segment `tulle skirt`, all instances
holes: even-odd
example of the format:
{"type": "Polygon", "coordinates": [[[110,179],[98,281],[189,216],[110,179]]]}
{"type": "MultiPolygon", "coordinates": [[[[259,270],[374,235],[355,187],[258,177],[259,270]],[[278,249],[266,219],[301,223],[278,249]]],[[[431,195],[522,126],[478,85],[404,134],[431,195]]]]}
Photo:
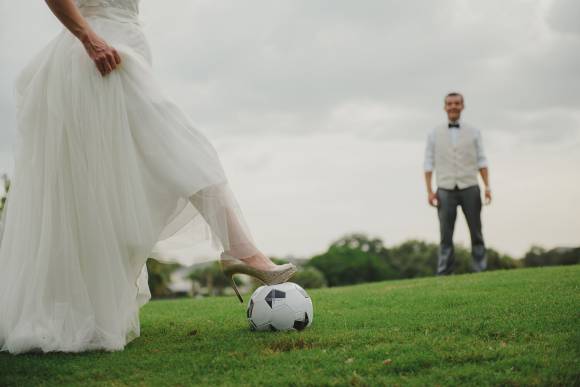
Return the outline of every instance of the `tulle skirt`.
{"type": "Polygon", "coordinates": [[[121,54],[122,65],[106,77],[102,77],[78,40],[65,29],[53,39],[22,71],[16,82],[18,125],[13,179],[0,225],[0,349],[14,353],[29,351],[80,351],[96,349],[119,350],[139,334],[139,307],[150,299],[145,264],[147,257],[190,264],[218,259],[220,251],[227,250],[242,258],[256,252],[254,244],[214,147],[179,108],[165,95],[152,74],[150,51],[138,22],[106,15],[85,15],[93,29],[121,54]]]}

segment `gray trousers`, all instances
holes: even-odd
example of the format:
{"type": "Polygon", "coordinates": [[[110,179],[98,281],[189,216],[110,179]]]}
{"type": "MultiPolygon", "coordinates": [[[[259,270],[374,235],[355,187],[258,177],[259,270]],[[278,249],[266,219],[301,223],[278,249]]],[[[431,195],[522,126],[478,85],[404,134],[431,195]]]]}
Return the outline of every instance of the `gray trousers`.
{"type": "Polygon", "coordinates": [[[450,274],[453,270],[455,259],[454,255],[453,236],[457,212],[457,207],[460,205],[466,219],[470,231],[472,250],[472,267],[475,272],[479,272],[486,269],[487,264],[486,253],[482,232],[481,219],[480,215],[482,206],[481,194],[479,186],[475,185],[464,189],[458,189],[450,190],[439,188],[437,190],[438,204],[438,214],[440,226],[440,245],[438,259],[437,275],[443,275],[450,274]]]}

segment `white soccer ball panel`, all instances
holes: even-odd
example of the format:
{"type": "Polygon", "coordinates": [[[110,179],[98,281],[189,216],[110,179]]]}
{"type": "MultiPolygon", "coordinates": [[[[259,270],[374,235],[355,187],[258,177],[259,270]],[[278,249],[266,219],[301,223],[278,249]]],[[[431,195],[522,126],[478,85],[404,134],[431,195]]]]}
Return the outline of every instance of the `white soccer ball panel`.
{"type": "Polygon", "coordinates": [[[292,308],[296,312],[304,312],[308,304],[312,305],[310,298],[306,298],[299,292],[295,289],[286,292],[285,304],[292,308]]]}
{"type": "Polygon", "coordinates": [[[254,302],[251,313],[249,317],[252,321],[256,327],[261,325],[270,323],[272,314],[272,310],[268,304],[262,299],[256,298],[257,299],[252,298],[253,304],[254,302]]]}
{"type": "Polygon", "coordinates": [[[288,330],[292,329],[294,324],[295,318],[295,314],[293,310],[286,305],[280,305],[273,309],[272,316],[271,324],[275,329],[280,330],[288,330]]]}
{"type": "Polygon", "coordinates": [[[264,299],[266,294],[269,292],[268,286],[264,285],[258,287],[253,293],[251,298],[254,299],[254,303],[258,298],[264,299]]]}
{"type": "Polygon", "coordinates": [[[296,289],[300,293],[306,298],[310,298],[306,291],[305,291],[300,285],[293,283],[296,289]]]}

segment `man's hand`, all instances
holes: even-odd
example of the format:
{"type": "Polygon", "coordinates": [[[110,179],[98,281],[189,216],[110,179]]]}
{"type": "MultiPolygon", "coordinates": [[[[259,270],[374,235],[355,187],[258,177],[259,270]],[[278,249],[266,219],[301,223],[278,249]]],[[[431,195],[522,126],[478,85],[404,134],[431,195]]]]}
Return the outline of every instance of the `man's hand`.
{"type": "Polygon", "coordinates": [[[486,188],[485,191],[485,205],[489,205],[492,201],[492,197],[491,190],[488,188],[486,188]]]}
{"type": "Polygon", "coordinates": [[[428,204],[434,207],[437,207],[439,203],[438,199],[437,194],[438,193],[434,192],[431,184],[432,175],[432,171],[428,170],[424,172],[425,181],[428,194],[428,204]]]}
{"type": "Polygon", "coordinates": [[[485,190],[485,199],[484,203],[485,205],[489,205],[491,203],[492,199],[491,191],[490,187],[489,178],[489,172],[487,167],[484,167],[479,169],[484,184],[485,190]]]}
{"type": "Polygon", "coordinates": [[[437,207],[438,205],[438,200],[437,193],[435,192],[429,192],[428,195],[428,202],[430,206],[437,207]]]}

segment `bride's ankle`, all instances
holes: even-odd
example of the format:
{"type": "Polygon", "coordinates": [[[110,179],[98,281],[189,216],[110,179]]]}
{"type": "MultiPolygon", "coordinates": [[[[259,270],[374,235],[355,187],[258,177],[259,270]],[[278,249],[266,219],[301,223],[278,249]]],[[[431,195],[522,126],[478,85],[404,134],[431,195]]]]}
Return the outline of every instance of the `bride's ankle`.
{"type": "Polygon", "coordinates": [[[243,255],[241,257],[239,253],[238,255],[238,259],[245,261],[260,260],[266,258],[261,252],[257,252],[251,255],[243,255]]]}
{"type": "Polygon", "coordinates": [[[253,255],[245,257],[240,259],[246,263],[252,266],[268,267],[272,267],[277,266],[275,262],[273,262],[270,258],[263,254],[263,253],[260,252],[253,255]]]}

